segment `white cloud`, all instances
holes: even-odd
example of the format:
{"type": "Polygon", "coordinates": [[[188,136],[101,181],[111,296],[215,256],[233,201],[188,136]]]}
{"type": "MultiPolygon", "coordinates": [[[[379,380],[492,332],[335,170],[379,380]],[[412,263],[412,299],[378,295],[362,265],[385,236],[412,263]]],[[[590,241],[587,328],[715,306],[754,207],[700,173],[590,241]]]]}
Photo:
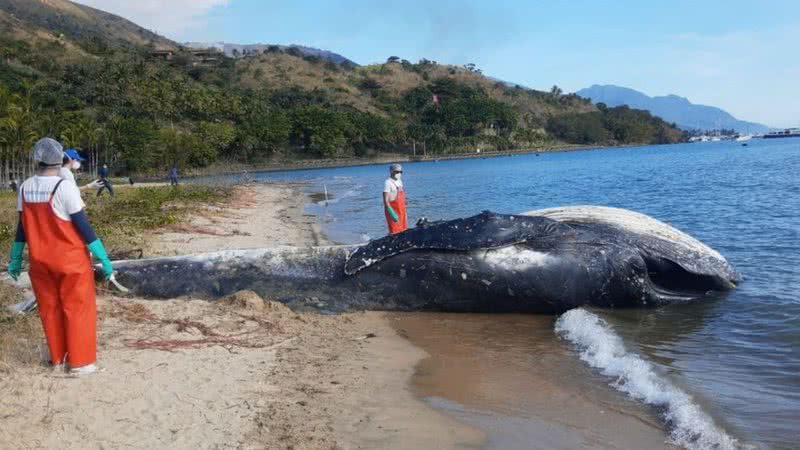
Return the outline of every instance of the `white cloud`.
{"type": "Polygon", "coordinates": [[[202,27],[212,9],[227,6],[232,0],[75,0],[76,2],[118,15],[132,21],[145,28],[174,39],[180,38],[182,34],[190,30],[202,27]]]}

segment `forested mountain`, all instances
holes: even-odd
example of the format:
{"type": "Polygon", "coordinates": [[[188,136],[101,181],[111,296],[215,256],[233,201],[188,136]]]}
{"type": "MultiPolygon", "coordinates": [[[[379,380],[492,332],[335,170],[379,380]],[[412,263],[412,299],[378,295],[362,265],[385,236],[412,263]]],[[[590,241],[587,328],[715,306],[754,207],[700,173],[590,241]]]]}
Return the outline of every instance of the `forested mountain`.
{"type": "Polygon", "coordinates": [[[642,111],[617,108],[599,110],[586,99],[564,94],[556,87],[546,93],[490,80],[472,65],[456,67],[425,60],[414,63],[392,56],[384,63],[360,67],[303,53],[300,49],[272,46],[236,59],[205,50],[187,49],[118,17],[64,0],[0,0],[0,135],[2,176],[18,172],[34,140],[47,134],[84,151],[96,162],[108,162],[118,172],[158,172],[171,165],[204,166],[221,160],[253,164],[274,158],[332,158],[368,156],[377,152],[408,153],[415,144],[431,153],[536,147],[561,141],[592,144],[650,143],[673,142],[682,138],[680,131],[642,111]]]}
{"type": "Polygon", "coordinates": [[[764,133],[770,129],[766,125],[738,120],[727,112],[717,107],[693,104],[686,98],[673,95],[650,97],[638,91],[628,88],[611,85],[595,85],[581,90],[575,93],[582,97],[591,99],[594,103],[603,103],[610,107],[625,105],[635,108],[646,110],[666,121],[675,123],[683,130],[708,130],[733,129],[741,133],[764,133]]]}

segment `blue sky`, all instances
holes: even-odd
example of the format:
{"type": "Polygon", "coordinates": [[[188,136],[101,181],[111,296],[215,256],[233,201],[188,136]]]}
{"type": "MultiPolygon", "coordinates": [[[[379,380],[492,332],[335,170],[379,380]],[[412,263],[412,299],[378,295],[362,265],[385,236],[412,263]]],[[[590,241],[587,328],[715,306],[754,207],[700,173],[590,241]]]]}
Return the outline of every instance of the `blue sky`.
{"type": "Polygon", "coordinates": [[[284,1],[242,0],[78,0],[123,16],[178,41],[223,41],[241,43],[302,44],[335,51],[361,64],[380,62],[392,54],[414,61],[423,58],[454,64],[474,63],[490,75],[537,89],[547,89],[556,83],[568,93],[593,84],[615,84],[640,90],[650,95],[679,94],[694,102],[722,107],[741,119],[761,122],[773,126],[800,126],[800,0],[730,1],[539,1],[407,0],[403,1],[331,0],[284,1]]]}

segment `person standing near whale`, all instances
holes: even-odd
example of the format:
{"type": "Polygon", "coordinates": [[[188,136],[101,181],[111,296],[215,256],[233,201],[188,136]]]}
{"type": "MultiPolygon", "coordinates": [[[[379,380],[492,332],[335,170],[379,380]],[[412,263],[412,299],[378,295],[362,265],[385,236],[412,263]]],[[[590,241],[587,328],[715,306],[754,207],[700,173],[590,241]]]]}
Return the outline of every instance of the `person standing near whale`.
{"type": "Polygon", "coordinates": [[[8,274],[16,281],[21,274],[23,253],[26,243],[29,249],[29,274],[48,346],[53,367],[62,371],[68,368],[71,375],[85,375],[97,372],[96,357],[96,300],[93,264],[90,255],[94,255],[101,263],[106,280],[112,279],[113,267],[102,242],[96,235],[88,220],[80,193],[74,182],[58,176],[65,157],[60,143],[50,138],[43,138],[35,143],[32,160],[38,163],[37,173],[20,185],[17,207],[19,218],[16,235],[8,265],[8,274]]]}
{"type": "Polygon", "coordinates": [[[389,171],[390,175],[385,182],[384,186],[383,195],[384,211],[390,234],[396,234],[406,230],[407,228],[406,198],[403,183],[401,179],[403,170],[401,164],[392,164],[389,171]]]}

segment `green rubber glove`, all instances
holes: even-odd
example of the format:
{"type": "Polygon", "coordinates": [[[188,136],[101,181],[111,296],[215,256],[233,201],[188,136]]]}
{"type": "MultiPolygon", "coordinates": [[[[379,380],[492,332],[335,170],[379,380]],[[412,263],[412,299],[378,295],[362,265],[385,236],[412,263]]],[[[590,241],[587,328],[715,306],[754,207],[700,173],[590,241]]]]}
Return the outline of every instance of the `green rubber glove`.
{"type": "Polygon", "coordinates": [[[16,281],[17,281],[22,269],[22,259],[23,251],[25,246],[25,242],[19,242],[15,241],[12,245],[10,261],[9,260],[8,271],[9,275],[16,281]]]}
{"type": "Polygon", "coordinates": [[[99,238],[93,242],[88,245],[90,251],[101,263],[103,272],[106,280],[110,279],[113,273],[113,269],[112,264],[102,243],[99,238]]]}
{"type": "Polygon", "coordinates": [[[386,208],[390,216],[394,222],[399,222],[399,217],[392,207],[387,205],[387,207],[386,208]]]}

